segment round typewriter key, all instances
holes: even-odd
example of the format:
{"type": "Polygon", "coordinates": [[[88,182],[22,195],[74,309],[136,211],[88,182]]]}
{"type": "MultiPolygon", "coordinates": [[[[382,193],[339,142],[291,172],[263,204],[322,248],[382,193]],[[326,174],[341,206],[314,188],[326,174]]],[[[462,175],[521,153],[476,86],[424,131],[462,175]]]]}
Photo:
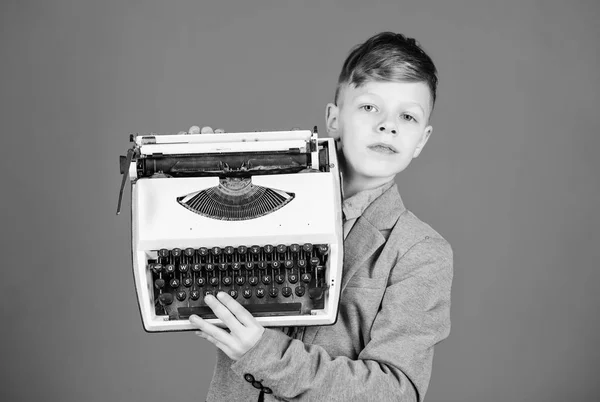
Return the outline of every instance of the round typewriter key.
{"type": "Polygon", "coordinates": [[[282,295],[285,297],[290,297],[292,294],[292,290],[291,288],[286,286],[282,288],[282,295]]]}
{"type": "Polygon", "coordinates": [[[274,287],[271,287],[269,290],[269,296],[273,298],[276,298],[278,295],[278,288],[274,287]]]}
{"type": "Polygon", "coordinates": [[[312,279],[312,275],[309,273],[303,273],[301,276],[301,278],[302,282],[309,283],[310,283],[311,279],[312,279]]]}
{"type": "Polygon", "coordinates": [[[180,264],[179,266],[179,270],[181,273],[185,273],[189,271],[189,265],[187,264],[180,264]]]}
{"type": "Polygon", "coordinates": [[[228,276],[226,276],[222,278],[222,281],[223,285],[228,286],[230,286],[232,283],[233,282],[232,277],[228,276]]]}
{"type": "Polygon", "coordinates": [[[250,253],[253,254],[259,254],[260,252],[260,246],[255,245],[250,248],[250,253]]]}
{"type": "Polygon", "coordinates": [[[328,253],[329,248],[327,244],[321,244],[317,246],[317,250],[320,255],[324,255],[328,253]]]}
{"type": "Polygon", "coordinates": [[[234,289],[230,289],[228,292],[229,294],[232,298],[237,299],[238,295],[238,291],[234,289]]]}
{"type": "Polygon", "coordinates": [[[220,247],[213,247],[211,250],[212,254],[215,255],[220,255],[222,251],[220,247]]]}
{"type": "Polygon", "coordinates": [[[185,255],[189,257],[192,257],[195,253],[195,252],[194,248],[186,248],[185,251],[185,255]]]}
{"type": "Polygon", "coordinates": [[[259,298],[263,298],[265,295],[265,289],[261,287],[257,288],[256,289],[256,296],[259,298]]]}
{"type": "Polygon", "coordinates": [[[310,243],[305,243],[302,248],[305,252],[310,253],[312,251],[313,247],[314,246],[310,243]]]}
{"type": "Polygon", "coordinates": [[[271,282],[271,277],[272,276],[266,275],[262,277],[262,283],[266,285],[270,284],[271,282]]]}
{"type": "Polygon", "coordinates": [[[239,246],[237,249],[238,254],[246,254],[247,252],[247,247],[245,246],[239,246]]]}
{"type": "Polygon", "coordinates": [[[192,271],[195,272],[200,272],[201,270],[201,264],[196,263],[192,265],[192,271]]]}
{"type": "Polygon", "coordinates": [[[194,288],[193,288],[190,293],[190,299],[194,300],[194,301],[199,299],[200,295],[200,291],[194,288]]]}
{"type": "Polygon", "coordinates": [[[265,261],[259,261],[258,264],[257,263],[259,269],[263,270],[267,268],[267,262],[265,261]]]}
{"type": "Polygon", "coordinates": [[[169,273],[174,273],[175,271],[175,265],[173,264],[167,264],[165,267],[166,272],[169,273]]]}
{"type": "Polygon", "coordinates": [[[271,266],[273,269],[277,269],[280,268],[281,263],[279,263],[281,262],[276,260],[271,262],[271,266]]]}
{"type": "Polygon", "coordinates": [[[317,257],[312,257],[310,260],[310,265],[314,267],[318,265],[319,265],[320,259],[317,257]]]}
{"type": "Polygon", "coordinates": [[[293,260],[289,260],[289,259],[284,261],[284,267],[287,269],[289,269],[293,268],[294,264],[293,265],[293,260]]]}
{"type": "Polygon", "coordinates": [[[216,277],[213,277],[209,278],[209,283],[213,286],[218,286],[219,282],[219,279],[216,277]]]}
{"type": "Polygon", "coordinates": [[[180,281],[178,279],[174,278],[170,280],[169,284],[171,287],[172,288],[178,288],[180,285],[180,281]]]}
{"type": "Polygon", "coordinates": [[[254,263],[251,261],[247,261],[244,263],[244,267],[248,270],[252,270],[254,267],[254,263]]]}
{"type": "Polygon", "coordinates": [[[171,255],[174,257],[178,257],[181,256],[181,249],[177,248],[175,248],[171,251],[171,255]]]}
{"type": "Polygon", "coordinates": [[[251,297],[252,297],[252,290],[249,288],[244,288],[242,292],[243,297],[247,299],[251,297]]]}
{"type": "Polygon", "coordinates": [[[225,254],[230,255],[232,255],[234,252],[234,248],[232,246],[228,246],[224,248],[224,250],[225,254]]]}
{"type": "Polygon", "coordinates": [[[231,266],[232,268],[232,270],[236,271],[240,270],[241,266],[241,263],[239,262],[233,262],[231,266]]]}
{"type": "Polygon", "coordinates": [[[201,287],[203,287],[206,283],[206,282],[205,278],[201,277],[197,277],[199,278],[196,278],[196,284],[201,287]]]}
{"type": "Polygon", "coordinates": [[[288,281],[293,284],[297,283],[298,279],[298,275],[293,273],[288,275],[288,281]]]}
{"type": "Polygon", "coordinates": [[[237,276],[235,279],[235,283],[240,286],[244,284],[245,282],[245,277],[241,276],[237,276]]]}
{"type": "Polygon", "coordinates": [[[164,249],[160,249],[158,253],[159,257],[165,258],[169,256],[169,251],[170,250],[162,248],[164,249]]]}
{"type": "Polygon", "coordinates": [[[290,250],[294,253],[295,253],[299,252],[300,248],[301,247],[297,244],[291,244],[290,246],[290,250]]]}
{"type": "Polygon", "coordinates": [[[163,270],[163,265],[161,264],[153,264],[152,263],[153,267],[152,269],[154,273],[158,274],[162,272],[163,270]]]}
{"type": "Polygon", "coordinates": [[[274,248],[272,245],[268,244],[266,245],[265,245],[263,249],[264,249],[265,253],[268,253],[269,254],[273,252],[274,248]]]}
{"type": "Polygon", "coordinates": [[[187,277],[183,279],[183,285],[186,287],[191,287],[193,283],[193,279],[191,277],[187,277]]]}
{"type": "Polygon", "coordinates": [[[210,295],[214,295],[214,291],[209,289],[208,289],[204,291],[204,296],[210,295]]]}
{"type": "Polygon", "coordinates": [[[217,264],[220,271],[226,271],[228,267],[228,264],[226,263],[219,263],[217,264]]]}
{"type": "Polygon", "coordinates": [[[281,274],[279,274],[275,276],[275,280],[278,284],[282,284],[285,280],[285,276],[281,274]]]}
{"type": "Polygon", "coordinates": [[[297,261],[297,265],[299,268],[303,268],[306,267],[306,260],[300,259],[297,261]]]}
{"type": "Polygon", "coordinates": [[[161,289],[164,288],[165,284],[165,283],[164,279],[160,278],[155,280],[154,285],[157,289],[161,289]]]}
{"type": "Polygon", "coordinates": [[[173,300],[173,295],[170,293],[163,293],[159,295],[159,303],[164,306],[164,305],[168,305],[172,304],[173,300]]]}
{"type": "Polygon", "coordinates": [[[298,297],[302,297],[305,293],[305,287],[303,286],[297,286],[295,289],[295,293],[298,297]]]}
{"type": "Polygon", "coordinates": [[[176,294],[176,298],[180,301],[184,301],[186,299],[187,295],[185,291],[178,291],[176,294]]]}
{"type": "Polygon", "coordinates": [[[214,270],[214,265],[211,263],[207,263],[205,266],[205,270],[209,272],[215,271],[214,270]]]}
{"type": "Polygon", "coordinates": [[[208,254],[208,249],[206,247],[202,247],[198,249],[198,254],[201,256],[207,256],[208,254]]]}
{"type": "Polygon", "coordinates": [[[281,244],[277,246],[277,251],[280,253],[285,253],[287,250],[287,246],[283,244],[281,244]]]}
{"type": "Polygon", "coordinates": [[[251,276],[249,279],[249,284],[253,286],[256,286],[259,282],[259,278],[256,276],[251,276]]]}

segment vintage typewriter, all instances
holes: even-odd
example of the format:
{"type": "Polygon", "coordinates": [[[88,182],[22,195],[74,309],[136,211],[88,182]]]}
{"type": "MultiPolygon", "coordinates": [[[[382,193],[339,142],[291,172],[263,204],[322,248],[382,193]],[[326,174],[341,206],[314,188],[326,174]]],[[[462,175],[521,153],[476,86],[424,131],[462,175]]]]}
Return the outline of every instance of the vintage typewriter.
{"type": "Polygon", "coordinates": [[[224,325],[203,302],[204,295],[225,291],[252,313],[263,326],[292,326],[327,325],[335,322],[339,303],[343,253],[340,174],[333,140],[318,138],[316,127],[312,130],[174,135],[129,135],[133,146],[120,160],[122,177],[117,214],[120,210],[124,187],[128,176],[131,182],[131,215],[133,275],[143,326],[147,332],[194,330],[187,318],[194,313],[219,326],[224,325]]]}

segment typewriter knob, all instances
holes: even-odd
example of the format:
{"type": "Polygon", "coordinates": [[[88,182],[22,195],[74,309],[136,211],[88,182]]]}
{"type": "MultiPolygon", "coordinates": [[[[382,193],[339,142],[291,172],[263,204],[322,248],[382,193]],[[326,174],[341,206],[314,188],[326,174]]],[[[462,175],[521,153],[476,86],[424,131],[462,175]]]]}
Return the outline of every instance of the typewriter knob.
{"type": "Polygon", "coordinates": [[[160,289],[164,288],[165,284],[165,280],[161,278],[155,280],[154,285],[157,289],[160,289]]]}

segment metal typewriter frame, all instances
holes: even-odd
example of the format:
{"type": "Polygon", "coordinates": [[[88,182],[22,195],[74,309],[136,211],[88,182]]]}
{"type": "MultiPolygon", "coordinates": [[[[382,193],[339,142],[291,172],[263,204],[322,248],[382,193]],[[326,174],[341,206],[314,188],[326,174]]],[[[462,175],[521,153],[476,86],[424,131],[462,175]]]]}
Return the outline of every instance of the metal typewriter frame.
{"type": "MultiPolygon", "coordinates": [[[[188,153],[215,154],[240,149],[244,151],[260,150],[275,151],[279,149],[296,149],[310,155],[312,173],[294,173],[304,174],[327,175],[333,187],[334,202],[339,206],[334,217],[336,228],[332,238],[326,243],[331,245],[329,250],[330,268],[326,270],[327,291],[323,294],[325,307],[321,310],[313,310],[310,315],[295,315],[272,317],[256,317],[257,321],[266,327],[326,325],[334,324],[337,319],[342,274],[343,252],[343,238],[341,208],[342,203],[340,174],[334,140],[329,138],[318,138],[315,127],[314,132],[306,131],[238,133],[158,136],[154,135],[134,136],[130,138],[135,144],[131,150],[126,162],[122,156],[121,163],[122,174],[128,174],[131,182],[131,230],[133,274],[142,323],[146,332],[185,331],[195,330],[187,319],[170,320],[168,316],[155,315],[154,307],[153,286],[150,272],[147,268],[147,253],[143,250],[138,250],[139,234],[135,231],[139,224],[137,215],[134,210],[138,195],[138,182],[146,178],[138,178],[137,160],[149,154],[155,153],[190,154],[188,153]],[[319,172],[319,152],[322,148],[326,150],[328,159],[328,172],[319,172]],[[276,139],[268,142],[266,149],[260,140],[276,139]],[[282,136],[286,136],[285,141],[278,141],[282,136]],[[170,145],[161,146],[166,143],[170,145]]],[[[218,240],[214,239],[209,243],[196,243],[192,247],[237,246],[234,244],[219,244],[218,240]]],[[[218,318],[208,318],[207,321],[221,327],[226,327],[218,318]]],[[[257,242],[259,246],[265,245],[257,242]]]]}

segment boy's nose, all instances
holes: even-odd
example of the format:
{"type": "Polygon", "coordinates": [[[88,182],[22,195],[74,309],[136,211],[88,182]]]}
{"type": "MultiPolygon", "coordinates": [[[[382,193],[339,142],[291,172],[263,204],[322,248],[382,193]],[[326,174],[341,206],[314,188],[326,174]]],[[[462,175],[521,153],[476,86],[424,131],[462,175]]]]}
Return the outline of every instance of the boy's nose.
{"type": "Polygon", "coordinates": [[[389,124],[384,123],[379,126],[379,131],[382,132],[388,132],[392,134],[396,134],[397,133],[396,128],[393,127],[389,124]]]}

